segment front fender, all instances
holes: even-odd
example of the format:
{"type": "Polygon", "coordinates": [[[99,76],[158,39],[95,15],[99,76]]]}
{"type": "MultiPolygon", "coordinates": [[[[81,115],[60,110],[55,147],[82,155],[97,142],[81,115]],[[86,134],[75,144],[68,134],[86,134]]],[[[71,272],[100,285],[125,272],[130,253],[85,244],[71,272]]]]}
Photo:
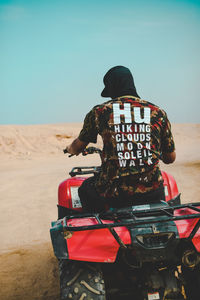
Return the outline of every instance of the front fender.
{"type": "MultiPolygon", "coordinates": [[[[94,262],[105,262],[109,263],[115,262],[119,248],[119,244],[107,228],[101,229],[90,230],[80,231],[73,232],[72,234],[65,234],[63,231],[62,220],[52,223],[52,227],[50,231],[51,235],[52,242],[55,254],[58,259],[66,259],[83,261],[94,262]]],[[[76,226],[74,225],[83,226],[93,225],[98,224],[94,218],[85,218],[83,219],[72,219],[68,221],[68,226],[76,226]]],[[[125,245],[126,244],[131,244],[131,239],[129,231],[126,227],[122,226],[123,227],[116,227],[115,230],[125,245]]],[[[102,222],[106,223],[106,219],[102,222]]]]}

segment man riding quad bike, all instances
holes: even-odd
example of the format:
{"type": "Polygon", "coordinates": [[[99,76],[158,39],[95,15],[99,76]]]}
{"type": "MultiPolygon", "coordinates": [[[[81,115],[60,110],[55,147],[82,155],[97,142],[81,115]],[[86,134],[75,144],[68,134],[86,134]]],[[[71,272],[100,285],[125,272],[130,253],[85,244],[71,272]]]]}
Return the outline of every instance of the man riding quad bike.
{"type": "Polygon", "coordinates": [[[140,98],[136,91],[132,75],[128,69],[120,65],[109,70],[104,77],[105,88],[102,93],[102,97],[112,97],[109,101],[94,107],[86,116],[83,127],[78,137],[64,151],[73,155],[77,155],[81,152],[85,155],[96,152],[100,152],[102,163],[100,167],[75,167],[70,173],[71,177],[59,185],[58,202],[58,220],[52,223],[51,234],[52,242],[55,254],[59,262],[61,299],[89,300],[128,299],[148,300],[161,299],[176,300],[185,299],[196,300],[199,280],[200,243],[199,239],[200,231],[200,203],[181,205],[176,183],[172,176],[160,170],[159,165],[160,158],[165,163],[172,163],[175,159],[175,148],[170,123],[165,112],[157,106],[140,98]],[[96,143],[98,134],[102,137],[103,147],[102,151],[96,148],[85,148],[90,142],[96,143]],[[93,174],[94,176],[87,178],[77,175],[93,174]]]}
{"type": "Polygon", "coordinates": [[[89,143],[96,143],[98,134],[103,139],[102,163],[101,170],[99,174],[85,181],[79,190],[80,199],[84,210],[89,211],[103,209],[105,202],[113,207],[122,207],[132,204],[152,201],[156,202],[164,198],[163,180],[159,166],[160,157],[164,163],[172,163],[175,159],[175,147],[170,123],[165,112],[157,106],[140,98],[137,93],[134,83],[133,77],[129,69],[122,66],[116,66],[108,71],[104,77],[104,81],[105,87],[101,95],[104,97],[112,97],[108,101],[96,106],[86,115],[82,129],[78,137],[65,149],[71,154],[77,155],[82,152],[89,143]]]}

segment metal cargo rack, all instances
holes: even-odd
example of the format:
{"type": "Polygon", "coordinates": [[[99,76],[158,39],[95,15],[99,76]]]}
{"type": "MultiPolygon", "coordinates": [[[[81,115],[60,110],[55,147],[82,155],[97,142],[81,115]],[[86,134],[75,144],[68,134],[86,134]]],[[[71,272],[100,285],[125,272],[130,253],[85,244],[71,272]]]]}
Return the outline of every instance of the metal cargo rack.
{"type": "Polygon", "coordinates": [[[198,203],[182,204],[183,205],[169,206],[167,205],[163,207],[153,208],[149,209],[137,210],[135,206],[119,209],[114,209],[110,211],[103,213],[86,213],[71,215],[67,216],[62,219],[63,231],[68,231],[73,232],[90,230],[105,229],[105,228],[109,229],[112,234],[117,241],[121,246],[126,247],[116,232],[114,228],[119,227],[126,226],[127,228],[131,228],[142,225],[160,223],[172,221],[178,221],[188,219],[197,219],[199,218],[188,238],[190,240],[192,239],[200,227],[200,207],[200,202],[196,202],[198,203]],[[83,218],[94,218],[98,223],[93,225],[73,226],[68,226],[67,222],[72,219],[81,219],[83,218]],[[190,209],[196,212],[196,213],[179,216],[174,216],[174,211],[181,209],[190,209]],[[111,220],[111,222],[104,224],[101,220],[111,220]]]}

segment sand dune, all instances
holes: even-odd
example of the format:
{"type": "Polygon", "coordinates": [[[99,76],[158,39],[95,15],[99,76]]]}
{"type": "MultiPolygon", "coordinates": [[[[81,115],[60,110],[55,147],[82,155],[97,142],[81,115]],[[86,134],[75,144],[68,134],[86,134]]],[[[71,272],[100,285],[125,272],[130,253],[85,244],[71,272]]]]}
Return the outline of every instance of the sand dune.
{"type": "Polygon", "coordinates": [[[30,125],[26,126],[14,125],[8,125],[0,126],[0,155],[7,155],[14,156],[36,154],[48,153],[53,154],[58,153],[62,149],[62,145],[65,145],[65,140],[69,139],[76,135],[79,131],[82,125],[78,123],[63,125],[30,125]]]}
{"type": "MultiPolygon", "coordinates": [[[[0,279],[1,285],[0,300],[57,300],[59,295],[59,285],[56,260],[51,247],[49,231],[51,221],[57,219],[57,187],[60,182],[65,179],[73,166],[101,164],[98,155],[85,157],[81,156],[69,158],[63,155],[62,150],[79,132],[82,124],[69,124],[29,125],[31,126],[8,125],[0,126],[0,203],[1,207],[0,230],[0,279]]],[[[200,187],[199,183],[200,167],[200,124],[173,124],[173,130],[176,143],[177,159],[175,163],[171,165],[161,164],[162,168],[172,174],[177,181],[183,203],[200,201],[200,187]]],[[[102,145],[99,139],[98,145],[102,145]]]]}

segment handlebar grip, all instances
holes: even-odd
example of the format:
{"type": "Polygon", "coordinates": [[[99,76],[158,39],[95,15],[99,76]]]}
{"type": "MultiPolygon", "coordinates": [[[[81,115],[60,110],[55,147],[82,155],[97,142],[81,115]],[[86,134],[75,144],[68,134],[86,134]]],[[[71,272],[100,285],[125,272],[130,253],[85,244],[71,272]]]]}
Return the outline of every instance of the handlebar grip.
{"type": "MultiPolygon", "coordinates": [[[[63,149],[64,154],[65,154],[69,153],[67,149],[65,149],[67,148],[63,149]]],[[[75,156],[74,155],[74,154],[70,154],[69,157],[75,156]]]]}
{"type": "Polygon", "coordinates": [[[68,152],[69,151],[65,148],[66,149],[63,149],[64,154],[67,154],[68,152]]]}

